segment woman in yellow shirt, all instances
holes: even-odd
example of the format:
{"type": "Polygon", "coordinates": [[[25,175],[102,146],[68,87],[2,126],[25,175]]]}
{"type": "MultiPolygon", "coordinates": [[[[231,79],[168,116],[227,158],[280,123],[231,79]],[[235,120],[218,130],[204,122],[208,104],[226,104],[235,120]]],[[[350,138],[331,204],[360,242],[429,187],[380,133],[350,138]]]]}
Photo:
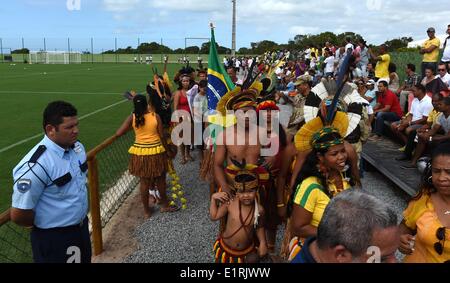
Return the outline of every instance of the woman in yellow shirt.
{"type": "Polygon", "coordinates": [[[306,159],[298,176],[294,191],[291,197],[291,202],[288,210],[290,213],[290,229],[293,237],[290,242],[288,260],[293,259],[301,249],[304,239],[317,235],[317,228],[320,222],[325,209],[330,201],[330,199],[339,193],[356,185],[355,178],[349,172],[350,166],[348,160],[348,155],[345,147],[343,138],[337,129],[330,127],[325,127],[316,134],[312,141],[313,149],[306,159]]]}
{"type": "Polygon", "coordinates": [[[432,160],[424,174],[422,188],[418,195],[410,202],[407,208],[404,212],[404,219],[400,225],[402,231],[401,244],[399,250],[406,255],[404,262],[409,263],[441,263],[445,262],[450,263],[450,143],[446,142],[438,146],[433,153],[432,160]]]}
{"type": "Polygon", "coordinates": [[[169,150],[165,139],[162,139],[163,135],[163,128],[162,121],[152,105],[148,103],[146,97],[142,95],[136,95],[133,100],[134,108],[133,114],[126,118],[121,127],[117,130],[116,135],[121,136],[133,128],[136,137],[135,142],[130,148],[128,152],[130,153],[129,170],[130,174],[140,178],[140,188],[141,198],[144,208],[145,218],[151,217],[151,211],[149,205],[149,188],[157,187],[160,196],[161,212],[170,212],[178,210],[178,208],[170,206],[166,194],[166,173],[168,169],[168,156],[171,152],[169,150]]]}

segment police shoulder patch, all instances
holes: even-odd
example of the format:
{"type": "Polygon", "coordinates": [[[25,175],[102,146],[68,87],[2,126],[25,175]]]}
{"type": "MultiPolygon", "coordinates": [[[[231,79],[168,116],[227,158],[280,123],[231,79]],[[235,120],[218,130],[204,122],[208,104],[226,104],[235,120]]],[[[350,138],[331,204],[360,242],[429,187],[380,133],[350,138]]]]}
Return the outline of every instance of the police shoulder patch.
{"type": "Polygon", "coordinates": [[[79,154],[80,153],[82,152],[82,148],[80,143],[78,142],[76,142],[74,146],[74,149],[75,153],[79,154]]]}
{"type": "Polygon", "coordinates": [[[30,179],[19,179],[17,183],[17,188],[20,193],[25,193],[29,190],[30,190],[32,182],[30,179]]]}

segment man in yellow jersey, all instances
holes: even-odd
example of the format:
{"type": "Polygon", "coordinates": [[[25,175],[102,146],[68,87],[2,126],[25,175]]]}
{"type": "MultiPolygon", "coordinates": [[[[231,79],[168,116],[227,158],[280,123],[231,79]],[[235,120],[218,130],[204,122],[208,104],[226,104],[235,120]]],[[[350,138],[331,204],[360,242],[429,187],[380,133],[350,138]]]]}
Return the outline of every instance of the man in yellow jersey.
{"type": "Polygon", "coordinates": [[[420,50],[420,54],[423,54],[422,68],[422,80],[425,76],[425,69],[428,67],[433,68],[431,69],[435,72],[433,73],[436,74],[437,68],[437,64],[439,59],[439,55],[440,41],[435,35],[435,29],[431,26],[427,31],[429,38],[424,44],[422,48],[420,50]]]}
{"type": "Polygon", "coordinates": [[[375,69],[375,81],[381,80],[381,79],[386,81],[389,83],[390,79],[389,76],[389,72],[388,68],[391,61],[391,58],[387,51],[387,46],[384,44],[382,44],[379,49],[379,54],[377,57],[370,48],[369,53],[372,59],[378,62],[377,63],[375,69]]]}

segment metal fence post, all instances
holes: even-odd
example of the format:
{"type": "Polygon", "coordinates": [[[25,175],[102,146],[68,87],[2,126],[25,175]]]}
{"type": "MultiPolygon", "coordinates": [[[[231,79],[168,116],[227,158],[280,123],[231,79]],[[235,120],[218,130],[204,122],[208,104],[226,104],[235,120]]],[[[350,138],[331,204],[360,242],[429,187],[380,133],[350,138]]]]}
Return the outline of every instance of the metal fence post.
{"type": "Polygon", "coordinates": [[[93,65],[94,61],[94,41],[92,37],[91,39],[91,62],[93,65]]]}
{"type": "Polygon", "coordinates": [[[94,250],[94,255],[98,255],[102,253],[103,249],[102,230],[100,208],[99,183],[98,168],[98,164],[95,156],[88,160],[88,166],[89,170],[88,173],[88,177],[90,196],[90,209],[92,225],[92,234],[94,250]]]}
{"type": "Polygon", "coordinates": [[[115,38],[115,57],[116,65],[118,63],[118,59],[117,46],[117,38],[115,38]]]}
{"type": "Polygon", "coordinates": [[[70,38],[68,38],[68,50],[69,54],[68,55],[68,62],[70,65],[70,55],[71,51],[70,44],[70,38]]]}
{"type": "Polygon", "coordinates": [[[22,55],[23,59],[22,57],[22,63],[26,62],[25,61],[25,52],[24,54],[25,50],[24,52],[25,47],[24,42],[24,38],[22,38],[22,55]]]}
{"type": "MultiPolygon", "coordinates": [[[[4,59],[3,50],[2,38],[0,38],[0,54],[2,62],[3,63],[4,63],[4,59]]],[[[11,55],[12,57],[12,54],[11,55]]]]}

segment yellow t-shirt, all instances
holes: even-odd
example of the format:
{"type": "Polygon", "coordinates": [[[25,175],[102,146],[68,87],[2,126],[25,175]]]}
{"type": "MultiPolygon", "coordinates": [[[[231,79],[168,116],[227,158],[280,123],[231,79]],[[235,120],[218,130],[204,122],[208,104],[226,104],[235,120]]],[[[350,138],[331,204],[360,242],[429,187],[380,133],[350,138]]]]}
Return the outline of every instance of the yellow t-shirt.
{"type": "MultiPolygon", "coordinates": [[[[298,187],[294,199],[294,204],[301,206],[312,214],[312,219],[310,224],[315,227],[318,227],[322,217],[325,209],[330,201],[330,199],[327,194],[323,191],[323,187],[317,177],[309,177],[302,182],[298,187]]],[[[332,182],[328,186],[334,197],[339,192],[336,187],[332,182]]],[[[350,185],[347,181],[343,179],[343,186],[344,190],[349,189],[350,185]]]]}
{"type": "Polygon", "coordinates": [[[391,60],[391,58],[389,54],[385,54],[380,56],[382,59],[382,61],[378,61],[378,62],[375,69],[375,76],[380,79],[383,78],[389,78],[389,72],[388,68],[391,60]]]}
{"type": "Polygon", "coordinates": [[[427,40],[422,47],[426,49],[432,47],[430,46],[434,46],[438,47],[432,52],[430,53],[425,53],[423,57],[423,62],[437,62],[439,58],[440,49],[439,51],[440,46],[440,42],[439,38],[436,38],[427,40]]]}
{"type": "Polygon", "coordinates": [[[436,235],[437,229],[443,227],[438,218],[435,212],[435,210],[429,195],[425,194],[420,199],[410,202],[403,214],[406,226],[412,230],[417,230],[415,244],[413,253],[411,255],[407,255],[404,260],[405,263],[442,263],[450,259],[450,229],[447,228],[445,233],[446,239],[440,242],[444,245],[443,255],[439,255],[434,248],[434,244],[438,242],[436,235]]]}
{"type": "Polygon", "coordinates": [[[429,113],[429,115],[427,121],[427,123],[432,123],[433,125],[435,124],[438,117],[441,112],[439,112],[434,109],[429,113]]]}

